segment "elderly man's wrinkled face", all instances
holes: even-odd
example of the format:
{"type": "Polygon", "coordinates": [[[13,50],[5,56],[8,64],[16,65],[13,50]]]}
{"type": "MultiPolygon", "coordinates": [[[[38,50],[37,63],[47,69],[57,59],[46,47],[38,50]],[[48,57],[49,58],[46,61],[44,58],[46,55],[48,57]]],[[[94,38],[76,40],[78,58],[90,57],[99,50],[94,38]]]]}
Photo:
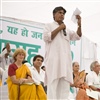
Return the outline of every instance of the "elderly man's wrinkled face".
{"type": "Polygon", "coordinates": [[[98,62],[94,65],[96,66],[93,68],[94,71],[98,73],[100,70],[100,64],[98,62]]]}
{"type": "Polygon", "coordinates": [[[63,22],[65,13],[64,12],[63,10],[60,10],[53,15],[54,16],[54,20],[58,22],[63,22]]]}

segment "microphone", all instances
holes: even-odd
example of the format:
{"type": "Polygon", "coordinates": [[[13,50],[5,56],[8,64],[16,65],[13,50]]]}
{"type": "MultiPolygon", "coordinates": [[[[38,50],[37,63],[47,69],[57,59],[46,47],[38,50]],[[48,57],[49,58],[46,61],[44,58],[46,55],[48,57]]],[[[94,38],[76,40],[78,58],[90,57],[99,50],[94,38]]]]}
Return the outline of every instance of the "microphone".
{"type": "MultiPolygon", "coordinates": [[[[64,36],[67,36],[66,31],[64,28],[63,31],[64,36]]],[[[62,23],[64,23],[63,21],[62,23]]]]}
{"type": "Polygon", "coordinates": [[[63,29],[63,32],[64,36],[67,36],[65,29],[63,29]]]}

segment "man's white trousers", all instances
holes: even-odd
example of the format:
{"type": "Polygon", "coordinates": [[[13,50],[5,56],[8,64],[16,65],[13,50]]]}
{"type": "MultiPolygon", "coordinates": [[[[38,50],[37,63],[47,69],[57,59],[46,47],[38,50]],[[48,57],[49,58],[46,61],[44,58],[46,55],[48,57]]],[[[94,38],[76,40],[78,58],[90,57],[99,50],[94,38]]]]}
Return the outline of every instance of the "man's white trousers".
{"type": "Polygon", "coordinates": [[[54,80],[51,84],[48,84],[47,89],[47,94],[48,100],[68,100],[68,98],[70,90],[70,83],[63,78],[58,79],[54,80]]]}

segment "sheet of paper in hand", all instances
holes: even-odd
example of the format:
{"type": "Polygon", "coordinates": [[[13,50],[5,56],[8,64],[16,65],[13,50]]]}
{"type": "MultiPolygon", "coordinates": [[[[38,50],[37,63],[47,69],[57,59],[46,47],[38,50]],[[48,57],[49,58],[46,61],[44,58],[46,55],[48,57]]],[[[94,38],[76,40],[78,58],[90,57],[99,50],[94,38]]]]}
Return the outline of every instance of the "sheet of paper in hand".
{"type": "Polygon", "coordinates": [[[31,83],[22,83],[24,84],[31,85],[35,83],[33,82],[31,83]]]}
{"type": "Polygon", "coordinates": [[[81,11],[77,8],[76,8],[72,15],[71,20],[75,23],[77,23],[76,15],[80,15],[81,13],[81,11]]]}
{"type": "Polygon", "coordinates": [[[90,95],[90,97],[95,99],[98,100],[98,92],[96,91],[91,90],[87,89],[86,88],[86,92],[89,97],[90,95]]]}

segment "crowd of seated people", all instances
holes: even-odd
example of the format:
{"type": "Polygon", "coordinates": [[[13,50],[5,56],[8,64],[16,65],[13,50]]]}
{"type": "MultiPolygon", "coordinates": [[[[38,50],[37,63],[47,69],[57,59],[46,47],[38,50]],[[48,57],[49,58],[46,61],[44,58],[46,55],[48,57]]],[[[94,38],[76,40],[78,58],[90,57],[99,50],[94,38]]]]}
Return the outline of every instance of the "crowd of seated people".
{"type": "MultiPolygon", "coordinates": [[[[10,45],[8,42],[7,44],[0,55],[0,64],[1,62],[2,66],[0,66],[0,88],[3,84],[2,83],[2,76],[6,69],[8,72],[7,82],[8,90],[9,100],[16,100],[16,98],[20,100],[23,100],[24,98],[28,100],[35,100],[40,99],[47,100],[46,91],[47,93],[47,86],[44,86],[45,70],[46,70],[45,66],[42,66],[44,60],[43,56],[39,55],[34,56],[32,62],[32,64],[29,64],[27,60],[25,60],[26,54],[25,50],[20,48],[16,49],[14,53],[11,53],[11,58],[7,56],[9,56],[11,51],[10,45]],[[8,62],[8,64],[6,64],[6,60],[3,59],[9,59],[8,62]],[[7,66],[9,67],[4,67],[7,66]]],[[[91,73],[90,71],[87,75],[85,71],[85,70],[80,71],[80,66],[78,62],[74,62],[72,63],[73,75],[73,84],[70,84],[70,91],[69,100],[100,100],[100,65],[98,61],[93,61],[90,65],[91,73]],[[98,96],[98,98],[92,96],[87,94],[87,90],[91,91],[90,92],[94,91],[98,96]]]]}

